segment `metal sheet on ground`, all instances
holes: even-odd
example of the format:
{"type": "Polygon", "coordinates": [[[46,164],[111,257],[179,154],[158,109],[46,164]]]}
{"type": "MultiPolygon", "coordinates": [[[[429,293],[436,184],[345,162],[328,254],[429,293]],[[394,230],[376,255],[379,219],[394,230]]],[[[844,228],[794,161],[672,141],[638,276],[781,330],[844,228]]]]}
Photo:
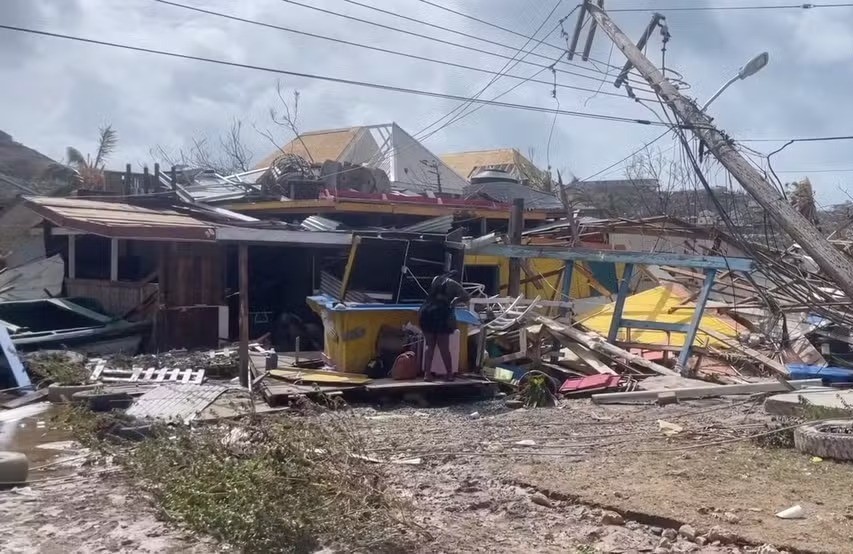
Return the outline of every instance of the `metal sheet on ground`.
{"type": "Polygon", "coordinates": [[[183,384],[165,384],[146,393],[137,399],[127,411],[127,415],[139,418],[159,419],[189,421],[195,418],[197,414],[206,408],[229,388],[224,386],[207,384],[203,385],[183,384]]]}

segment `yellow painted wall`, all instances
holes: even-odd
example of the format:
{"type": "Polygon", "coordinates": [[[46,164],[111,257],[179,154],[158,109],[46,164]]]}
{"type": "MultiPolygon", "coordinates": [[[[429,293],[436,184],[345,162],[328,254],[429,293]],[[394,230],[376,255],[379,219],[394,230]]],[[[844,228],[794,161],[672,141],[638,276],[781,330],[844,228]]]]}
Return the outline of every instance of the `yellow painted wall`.
{"type": "MultiPolygon", "coordinates": [[[[340,371],[351,373],[363,373],[369,361],[376,357],[376,344],[380,329],[384,325],[401,328],[407,323],[418,324],[418,312],[410,310],[389,310],[342,311],[330,310],[309,301],[309,306],[323,319],[325,344],[324,353],[340,371]]],[[[461,333],[459,371],[467,371],[469,367],[467,343],[468,325],[459,323],[459,328],[461,333]]]]}
{"type": "MultiPolygon", "coordinates": [[[[534,298],[538,296],[550,300],[561,300],[562,288],[562,273],[543,279],[548,282],[542,284],[542,289],[537,289],[533,283],[526,283],[522,285],[522,292],[526,298],[534,298]]],[[[498,266],[500,286],[508,287],[509,265],[509,259],[505,257],[477,255],[467,255],[465,259],[465,265],[490,266],[498,266]]],[[[591,297],[592,291],[585,277],[578,271],[573,271],[570,296],[575,299],[591,297]]],[[[564,266],[564,262],[560,260],[540,258],[528,260],[531,270],[544,275],[554,271],[561,270],[564,266]]],[[[529,276],[522,272],[522,282],[529,276]]],[[[506,296],[506,288],[501,294],[506,296]]]]}
{"type": "MultiPolygon", "coordinates": [[[[660,286],[627,297],[623,309],[623,318],[627,319],[665,323],[686,324],[690,322],[695,311],[693,303],[682,304],[685,298],[671,287],[660,286]]],[[[686,335],[682,333],[637,329],[630,329],[630,342],[654,345],[684,346],[686,335]]],[[[579,318],[579,322],[584,326],[604,336],[608,335],[614,311],[615,303],[611,303],[600,310],[579,318]]],[[[700,327],[734,338],[738,333],[731,320],[716,317],[706,312],[701,319],[700,327]]],[[[694,342],[695,347],[710,345],[726,348],[725,344],[699,331],[694,342]]],[[[626,329],[621,329],[618,334],[618,341],[629,341],[626,329]]]]}

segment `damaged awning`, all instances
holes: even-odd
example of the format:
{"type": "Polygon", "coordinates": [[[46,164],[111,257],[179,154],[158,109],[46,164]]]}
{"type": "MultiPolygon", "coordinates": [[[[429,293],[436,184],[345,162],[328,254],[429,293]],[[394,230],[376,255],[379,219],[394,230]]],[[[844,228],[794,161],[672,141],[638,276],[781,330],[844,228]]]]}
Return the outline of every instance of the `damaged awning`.
{"type": "Polygon", "coordinates": [[[79,198],[25,197],[22,201],[24,205],[45,219],[60,227],[110,238],[156,240],[172,241],[176,240],[213,242],[216,238],[214,224],[170,209],[146,207],[127,203],[95,200],[79,198]]]}

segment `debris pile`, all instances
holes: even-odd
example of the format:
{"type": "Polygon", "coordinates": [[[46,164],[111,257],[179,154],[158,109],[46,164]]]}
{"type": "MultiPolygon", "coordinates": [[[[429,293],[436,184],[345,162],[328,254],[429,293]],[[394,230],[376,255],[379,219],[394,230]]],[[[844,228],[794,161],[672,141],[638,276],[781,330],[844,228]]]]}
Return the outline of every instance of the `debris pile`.
{"type": "MultiPolygon", "coordinates": [[[[842,386],[853,383],[853,316],[848,299],[795,244],[780,250],[747,243],[716,231],[712,233],[668,217],[637,221],[599,220],[584,222],[575,238],[564,221],[526,232],[524,245],[503,244],[498,237],[472,241],[474,252],[511,257],[566,260],[563,280],[579,274],[588,279],[592,296],[570,300],[564,283],[561,308],[553,301],[527,300],[523,297],[481,300],[476,307],[484,323],[482,343],[484,373],[491,378],[517,387],[528,371],[543,371],[559,382],[558,388],[566,397],[647,388],[644,383],[650,376],[682,377],[663,388],[700,384],[733,385],[757,384],[769,378],[842,386]],[[653,240],[667,252],[618,252],[653,240]],[[611,262],[610,277],[600,269],[603,262],[611,262]],[[578,238],[581,248],[570,246],[578,238]],[[673,236],[681,236],[680,248],[673,236]]],[[[792,388],[774,379],[773,391],[784,392],[792,388]]]]}

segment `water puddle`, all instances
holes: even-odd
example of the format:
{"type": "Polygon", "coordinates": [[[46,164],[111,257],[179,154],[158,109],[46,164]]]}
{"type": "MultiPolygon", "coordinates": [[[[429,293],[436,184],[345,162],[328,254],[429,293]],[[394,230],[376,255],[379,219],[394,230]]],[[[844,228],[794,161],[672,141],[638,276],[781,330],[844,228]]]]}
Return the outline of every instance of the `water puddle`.
{"type": "Polygon", "coordinates": [[[68,432],[51,426],[51,418],[58,412],[59,406],[43,402],[9,410],[0,411],[0,450],[18,452],[26,454],[29,460],[31,470],[48,464],[52,476],[63,473],[70,472],[70,468],[61,464],[62,459],[70,459],[78,457],[84,450],[72,440],[68,432]]]}

